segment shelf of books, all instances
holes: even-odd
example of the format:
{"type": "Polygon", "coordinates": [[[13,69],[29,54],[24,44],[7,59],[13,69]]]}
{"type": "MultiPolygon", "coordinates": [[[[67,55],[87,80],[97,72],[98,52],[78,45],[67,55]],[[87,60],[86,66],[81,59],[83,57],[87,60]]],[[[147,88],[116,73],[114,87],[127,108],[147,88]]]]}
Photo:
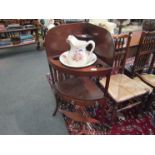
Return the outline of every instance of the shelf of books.
{"type": "Polygon", "coordinates": [[[22,46],[27,45],[33,44],[37,43],[37,49],[40,44],[39,45],[39,41],[38,30],[36,26],[34,25],[29,24],[29,25],[12,24],[10,24],[6,26],[5,25],[0,23],[0,49],[14,47],[22,46]]]}

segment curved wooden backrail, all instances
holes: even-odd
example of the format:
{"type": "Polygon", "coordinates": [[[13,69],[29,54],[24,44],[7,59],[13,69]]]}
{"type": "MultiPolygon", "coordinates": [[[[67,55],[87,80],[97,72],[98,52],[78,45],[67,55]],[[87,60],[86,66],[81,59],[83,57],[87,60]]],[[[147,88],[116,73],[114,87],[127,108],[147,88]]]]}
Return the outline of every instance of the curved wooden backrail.
{"type": "Polygon", "coordinates": [[[70,47],[69,46],[66,41],[66,39],[68,36],[69,35],[73,35],[77,36],[82,35],[88,35],[93,37],[91,38],[95,41],[96,45],[95,51],[108,65],[112,66],[113,62],[114,49],[113,40],[111,35],[106,29],[87,23],[77,23],[73,24],[63,24],[56,27],[48,31],[48,32],[45,39],[45,46],[47,54],[47,57],[55,56],[59,55],[65,51],[69,50],[70,47]]]}

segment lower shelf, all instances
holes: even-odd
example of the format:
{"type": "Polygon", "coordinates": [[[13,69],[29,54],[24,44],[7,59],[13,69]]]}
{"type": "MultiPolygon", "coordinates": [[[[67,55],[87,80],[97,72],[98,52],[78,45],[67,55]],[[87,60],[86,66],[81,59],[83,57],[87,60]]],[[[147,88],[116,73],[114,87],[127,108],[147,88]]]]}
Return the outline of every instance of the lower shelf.
{"type": "Polygon", "coordinates": [[[35,44],[37,42],[34,40],[30,40],[32,41],[28,41],[22,42],[18,44],[13,45],[13,44],[2,46],[0,46],[0,49],[13,47],[24,46],[24,45],[35,44]]]}

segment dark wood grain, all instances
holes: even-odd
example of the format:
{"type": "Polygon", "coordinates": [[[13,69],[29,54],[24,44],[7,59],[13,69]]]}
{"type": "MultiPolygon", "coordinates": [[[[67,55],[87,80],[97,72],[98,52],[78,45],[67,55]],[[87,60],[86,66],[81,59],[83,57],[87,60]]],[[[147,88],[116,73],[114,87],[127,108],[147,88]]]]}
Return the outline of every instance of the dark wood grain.
{"type": "Polygon", "coordinates": [[[129,34],[121,34],[113,37],[114,41],[115,51],[114,56],[114,60],[113,67],[116,71],[116,68],[119,72],[123,73],[124,71],[125,65],[129,50],[130,43],[132,35],[131,31],[129,34]]]}
{"type": "Polygon", "coordinates": [[[81,68],[76,68],[68,67],[62,64],[59,60],[59,58],[56,58],[56,59],[52,57],[49,57],[48,59],[49,63],[53,65],[56,69],[62,72],[64,72],[70,74],[84,76],[97,76],[102,75],[107,72],[109,73],[109,70],[113,69],[111,68],[113,67],[111,67],[104,62],[103,62],[99,57],[95,63],[87,67],[81,68]]]}
{"type": "Polygon", "coordinates": [[[70,48],[66,41],[68,35],[79,35],[86,34],[92,36],[92,40],[94,40],[96,45],[95,51],[105,62],[111,66],[112,66],[113,60],[113,53],[114,47],[112,39],[112,37],[108,31],[100,27],[87,23],[78,23],[74,24],[68,24],[60,25],[48,31],[48,32],[45,39],[45,46],[47,54],[48,57],[53,56],[59,55],[64,52],[69,50],[70,48]]]}
{"type": "Polygon", "coordinates": [[[138,48],[135,58],[135,59],[131,73],[133,77],[134,75],[135,77],[135,73],[143,71],[143,69],[144,69],[146,65],[150,63],[149,61],[151,56],[155,51],[155,32],[142,32],[141,39],[140,37],[140,42],[138,48]]]}
{"type": "MultiPolygon", "coordinates": [[[[123,74],[125,66],[125,62],[126,62],[130,44],[132,33],[128,33],[130,34],[123,34],[117,35],[113,37],[114,41],[115,49],[114,56],[113,71],[114,71],[112,76],[116,78],[114,79],[117,81],[122,80],[117,78],[117,74],[119,73],[123,74]],[[114,75],[115,73],[116,75],[116,76],[114,75]]],[[[113,121],[117,120],[117,113],[121,111],[127,110],[128,109],[133,108],[141,103],[143,103],[144,104],[146,100],[144,99],[146,95],[148,98],[148,92],[145,92],[147,93],[137,96],[134,95],[136,94],[131,94],[130,98],[129,98],[124,101],[120,102],[113,96],[114,95],[109,93],[109,96],[114,104],[112,112],[112,119],[113,121]]],[[[119,94],[119,90],[121,93],[121,85],[123,85],[123,83],[120,83],[120,86],[113,86],[110,82],[110,88],[114,90],[116,89],[115,93],[118,94],[119,94]],[[118,92],[117,90],[118,88],[118,92]]],[[[127,78],[131,83],[132,79],[129,80],[128,76],[127,78]]],[[[116,81],[111,81],[114,83],[116,81]]],[[[122,87],[125,88],[125,85],[122,87]]],[[[125,74],[124,77],[126,77],[125,74]]],[[[120,76],[119,78],[121,78],[120,76]]]]}
{"type": "Polygon", "coordinates": [[[87,122],[92,123],[99,123],[97,124],[101,123],[97,120],[93,118],[89,117],[82,116],[80,113],[76,112],[71,112],[63,110],[60,109],[59,111],[68,117],[75,121],[81,121],[79,122],[89,123],[87,122]]]}
{"type": "MultiPolygon", "coordinates": [[[[78,105],[84,107],[81,111],[82,115],[85,108],[85,107],[94,105],[99,100],[101,104],[104,99],[105,101],[105,96],[107,93],[113,61],[114,51],[114,46],[113,42],[112,37],[108,31],[104,29],[88,23],[77,23],[75,24],[66,24],[58,26],[48,31],[47,35],[45,39],[45,45],[48,61],[53,79],[53,83],[56,94],[61,98],[62,102],[67,102],[74,103],[74,105],[78,105]],[[91,37],[91,39],[95,41],[96,46],[95,51],[97,51],[97,61],[93,64],[87,67],[81,68],[74,68],[68,67],[62,64],[59,60],[59,56],[64,52],[69,50],[70,48],[66,41],[67,37],[71,34],[80,37],[86,34],[88,35],[81,40],[90,40],[87,38],[91,37]],[[101,90],[98,86],[100,77],[104,77],[103,76],[107,77],[106,84],[106,89],[101,90]]],[[[72,115],[66,112],[65,113],[68,117],[77,118],[77,114],[70,116],[72,115]]],[[[82,121],[79,116],[77,121],[82,121]]]]}
{"type": "Polygon", "coordinates": [[[68,96],[72,96],[72,99],[76,99],[85,101],[86,100],[90,101],[91,100],[95,101],[100,100],[104,98],[104,94],[103,91],[100,90],[95,83],[87,78],[74,78],[72,79],[68,79],[61,82],[55,84],[56,89],[59,90],[59,91],[61,94],[70,97],[68,96]]]}

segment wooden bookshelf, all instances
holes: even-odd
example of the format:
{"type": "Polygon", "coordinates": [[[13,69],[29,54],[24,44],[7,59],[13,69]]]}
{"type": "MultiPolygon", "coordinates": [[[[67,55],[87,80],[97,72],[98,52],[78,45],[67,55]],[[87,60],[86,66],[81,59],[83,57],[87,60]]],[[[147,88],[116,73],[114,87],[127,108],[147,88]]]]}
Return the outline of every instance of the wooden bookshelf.
{"type": "Polygon", "coordinates": [[[0,45],[0,49],[8,48],[21,46],[33,44],[36,44],[36,42],[34,38],[33,40],[29,41],[22,42],[18,44],[13,44],[1,46],[0,45]]]}
{"type": "MultiPolygon", "coordinates": [[[[32,35],[32,39],[30,39],[26,40],[26,38],[23,42],[22,40],[20,41],[18,42],[20,43],[14,44],[14,43],[10,41],[10,44],[7,45],[3,44],[5,45],[0,45],[0,49],[15,47],[27,45],[34,44],[38,45],[35,47],[38,49],[40,49],[40,44],[39,40],[38,27],[35,25],[33,25],[31,24],[32,27],[29,27],[25,25],[21,25],[21,28],[6,28],[6,30],[0,31],[0,42],[6,39],[10,38],[10,39],[14,37],[14,36],[18,36],[20,37],[22,35],[32,35]]],[[[6,27],[8,26],[6,25],[5,25],[6,27]]]]}

